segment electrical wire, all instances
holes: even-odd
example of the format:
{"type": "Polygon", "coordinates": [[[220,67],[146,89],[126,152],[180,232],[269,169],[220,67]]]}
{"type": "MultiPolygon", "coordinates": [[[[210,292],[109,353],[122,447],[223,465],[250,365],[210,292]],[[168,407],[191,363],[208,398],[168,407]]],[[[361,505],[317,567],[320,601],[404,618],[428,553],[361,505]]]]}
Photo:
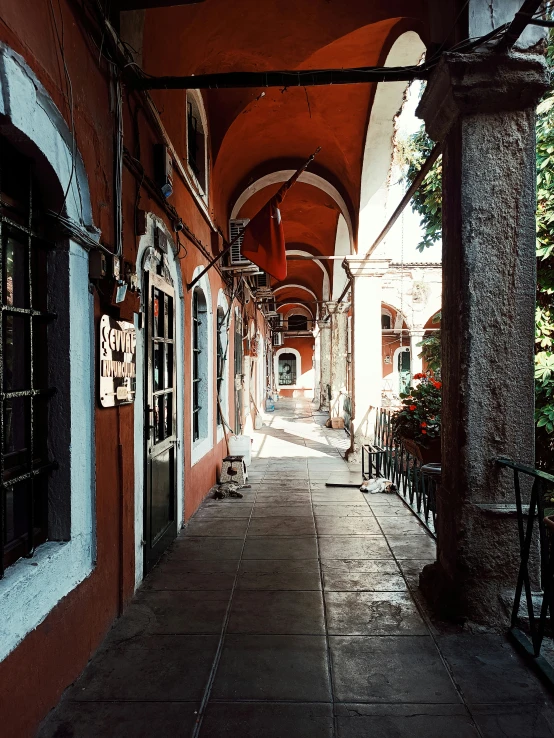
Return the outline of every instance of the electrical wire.
{"type": "MultiPolygon", "coordinates": [[[[57,22],[52,0],[49,0],[49,7],[62,62],[66,81],[68,102],[70,114],[70,122],[72,139],[71,158],[71,166],[70,175],[59,210],[60,215],[65,206],[74,177],[76,166],[76,142],[74,112],[74,106],[73,87],[65,56],[65,31],[62,10],[60,0],[58,0],[58,7],[60,15],[61,33],[57,22]]],[[[82,202],[79,191],[79,197],[82,218],[82,202]]]]}

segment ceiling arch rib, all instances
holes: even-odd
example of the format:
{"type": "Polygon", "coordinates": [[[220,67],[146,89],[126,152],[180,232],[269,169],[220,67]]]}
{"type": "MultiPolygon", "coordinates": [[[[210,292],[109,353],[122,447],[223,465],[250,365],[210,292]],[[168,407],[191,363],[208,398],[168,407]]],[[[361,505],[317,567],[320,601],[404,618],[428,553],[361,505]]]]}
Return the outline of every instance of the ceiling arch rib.
{"type": "Polygon", "coordinates": [[[287,249],[285,254],[293,256],[303,256],[312,257],[312,263],[317,264],[323,272],[323,277],[322,294],[323,300],[330,300],[330,282],[329,275],[327,270],[319,259],[313,258],[313,254],[307,251],[298,249],[287,249]]]}
{"type": "MultiPolygon", "coordinates": [[[[345,201],[337,189],[329,181],[318,175],[309,172],[305,172],[300,175],[298,182],[304,183],[321,190],[331,197],[335,202],[347,225],[352,251],[354,248],[354,236],[352,220],[345,201]]],[[[244,205],[253,195],[269,186],[286,182],[293,176],[295,170],[280,170],[264,176],[249,185],[237,199],[231,210],[231,219],[236,218],[238,214],[244,205]]]]}
{"type": "Polygon", "coordinates": [[[279,286],[273,289],[274,293],[285,290],[299,290],[304,291],[311,295],[315,301],[319,301],[319,299],[315,292],[309,288],[301,284],[295,283],[287,283],[279,286]]]}

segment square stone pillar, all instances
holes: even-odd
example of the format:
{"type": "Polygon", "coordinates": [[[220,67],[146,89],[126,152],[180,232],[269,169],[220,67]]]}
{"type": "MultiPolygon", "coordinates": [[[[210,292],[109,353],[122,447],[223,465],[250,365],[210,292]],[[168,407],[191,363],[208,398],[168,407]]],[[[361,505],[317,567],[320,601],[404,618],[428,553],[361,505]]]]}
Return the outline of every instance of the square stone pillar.
{"type": "Polygon", "coordinates": [[[382,278],[390,266],[391,259],[372,259],[368,261],[351,257],[347,261],[347,270],[353,279],[352,296],[353,310],[353,412],[354,444],[355,450],[364,442],[373,440],[375,426],[376,410],[381,406],[383,377],[382,338],[381,316],[382,308],[382,278]]]}
{"type": "Polygon", "coordinates": [[[442,486],[437,500],[438,534],[437,562],[424,570],[420,582],[425,592],[451,614],[498,626],[507,618],[501,598],[513,596],[519,561],[519,544],[515,522],[508,508],[514,502],[513,479],[501,472],[495,460],[502,455],[532,465],[534,460],[534,317],[536,282],[535,228],[535,107],[548,82],[543,57],[530,54],[484,52],[469,55],[445,53],[429,81],[418,110],[432,139],[443,143],[443,260],[442,355],[443,404],[442,415],[442,486]]]}
{"type": "Polygon", "coordinates": [[[330,382],[331,388],[330,413],[331,417],[342,417],[343,413],[344,400],[347,388],[348,372],[347,356],[348,352],[348,312],[350,305],[344,302],[339,304],[333,303],[328,303],[328,308],[331,315],[331,343],[330,382]]]}
{"type": "Polygon", "coordinates": [[[329,399],[328,388],[331,383],[331,324],[330,320],[318,320],[319,336],[319,369],[320,373],[319,392],[319,408],[325,410],[329,410],[329,399]]]}

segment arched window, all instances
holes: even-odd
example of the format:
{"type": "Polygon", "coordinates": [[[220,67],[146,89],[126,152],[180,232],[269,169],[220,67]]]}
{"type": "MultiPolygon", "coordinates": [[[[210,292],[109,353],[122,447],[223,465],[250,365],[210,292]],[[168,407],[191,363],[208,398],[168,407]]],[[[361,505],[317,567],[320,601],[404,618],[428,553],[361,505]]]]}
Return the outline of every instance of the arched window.
{"type": "Polygon", "coordinates": [[[2,422],[0,426],[0,456],[2,485],[0,545],[2,549],[1,571],[24,555],[31,555],[36,547],[56,534],[49,531],[49,473],[54,467],[49,451],[49,401],[55,390],[49,386],[49,345],[46,337],[56,332],[55,316],[48,308],[48,264],[52,247],[41,237],[44,231],[44,216],[40,208],[40,190],[33,174],[32,163],[1,137],[0,142],[0,202],[1,262],[3,266],[1,300],[3,319],[0,323],[0,343],[3,355],[2,389],[3,393],[2,422]]]}
{"type": "Polygon", "coordinates": [[[217,374],[217,395],[219,399],[219,404],[217,410],[217,423],[220,427],[223,423],[219,405],[224,408],[224,397],[223,393],[224,389],[225,373],[227,346],[227,337],[225,315],[223,308],[220,305],[217,309],[217,327],[216,340],[217,344],[216,348],[217,374]]]}
{"type": "Polygon", "coordinates": [[[189,168],[195,178],[203,193],[207,195],[207,187],[208,183],[207,176],[208,163],[207,150],[207,138],[206,121],[201,94],[195,91],[188,91],[186,96],[187,106],[187,160],[189,168]]]}
{"type": "Polygon", "coordinates": [[[392,318],[391,314],[387,311],[382,310],[381,321],[381,326],[383,330],[391,330],[392,328],[392,318]]]}
{"type": "Polygon", "coordinates": [[[192,320],[193,355],[192,360],[192,409],[193,443],[208,437],[208,374],[209,370],[208,361],[208,332],[207,305],[203,290],[198,287],[193,291],[192,320]]]}
{"type": "Polygon", "coordinates": [[[292,353],[283,353],[279,355],[278,371],[279,375],[279,386],[295,385],[296,383],[297,370],[296,363],[296,356],[292,353]]]}
{"type": "Polygon", "coordinates": [[[308,331],[308,320],[306,316],[297,314],[295,315],[290,315],[288,318],[288,331],[308,331]]]}

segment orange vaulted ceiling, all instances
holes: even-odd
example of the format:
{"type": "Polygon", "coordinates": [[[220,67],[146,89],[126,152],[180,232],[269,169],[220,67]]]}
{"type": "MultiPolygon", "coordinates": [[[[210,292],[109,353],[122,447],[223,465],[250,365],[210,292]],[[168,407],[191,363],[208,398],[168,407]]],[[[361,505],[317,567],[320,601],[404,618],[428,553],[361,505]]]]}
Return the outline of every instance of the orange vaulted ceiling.
{"type": "MultiPolygon", "coordinates": [[[[226,0],[207,0],[201,4],[147,11],[144,34],[143,61],[145,71],[157,75],[184,75],[214,72],[353,67],[383,64],[390,46],[401,33],[410,29],[421,31],[426,11],[424,0],[226,0]]],[[[271,171],[297,168],[319,145],[323,149],[309,170],[329,180],[345,199],[354,223],[357,219],[363,150],[374,86],[368,84],[301,88],[266,89],[263,98],[259,89],[211,90],[204,93],[207,104],[213,165],[212,192],[217,220],[223,225],[234,202],[248,184],[271,171]]],[[[172,91],[161,93],[164,108],[171,104],[172,91]]]]}

